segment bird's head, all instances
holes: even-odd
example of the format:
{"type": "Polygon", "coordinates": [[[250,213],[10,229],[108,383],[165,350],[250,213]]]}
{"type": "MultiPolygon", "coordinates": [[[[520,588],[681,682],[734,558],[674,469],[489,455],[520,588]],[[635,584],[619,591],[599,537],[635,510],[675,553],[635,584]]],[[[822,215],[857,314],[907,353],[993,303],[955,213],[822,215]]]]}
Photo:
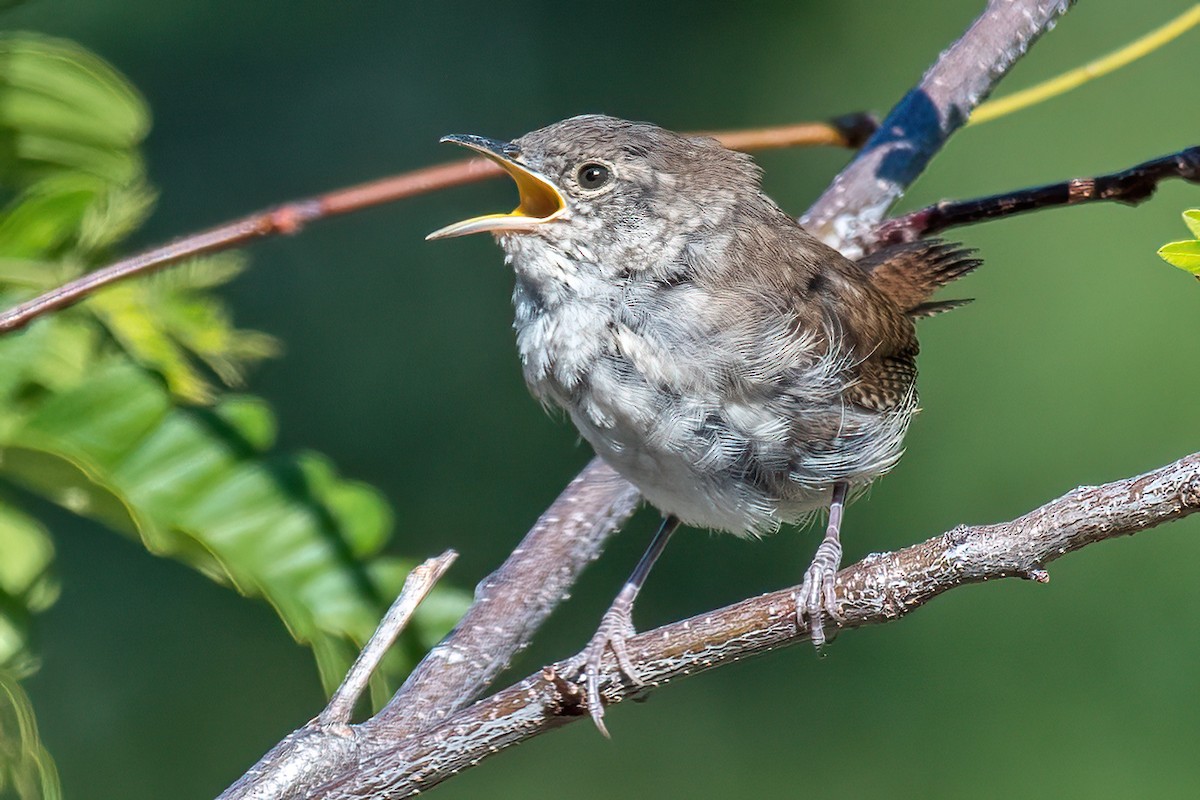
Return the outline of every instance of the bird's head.
{"type": "Polygon", "coordinates": [[[452,135],[442,139],[472,149],[497,163],[516,182],[521,202],[512,212],[470,218],[433,232],[426,238],[437,239],[491,231],[509,251],[521,247],[531,238],[566,251],[575,259],[601,250],[621,259],[658,247],[660,257],[675,248],[672,241],[698,231],[717,229],[738,200],[761,199],[759,169],[748,156],[728,150],[711,138],[681,135],[647,123],[631,122],[599,114],[569,118],[506,143],[473,135],[452,135]]]}

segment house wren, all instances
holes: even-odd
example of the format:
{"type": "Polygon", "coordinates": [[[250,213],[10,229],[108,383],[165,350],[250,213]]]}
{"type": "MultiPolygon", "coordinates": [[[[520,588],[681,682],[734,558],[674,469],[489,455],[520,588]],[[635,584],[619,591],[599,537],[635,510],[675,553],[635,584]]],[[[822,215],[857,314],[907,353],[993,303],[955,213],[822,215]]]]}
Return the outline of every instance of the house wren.
{"type": "Polygon", "coordinates": [[[443,138],[491,158],[516,181],[521,203],[513,212],[472,218],[429,234],[430,240],[491,231],[515,272],[515,330],[525,381],[537,400],[562,407],[596,452],[664,514],[664,521],[645,555],[605,616],[585,653],[584,671],[592,716],[603,731],[598,683],[600,661],[609,647],[630,679],[640,681],[625,649],[635,596],[667,540],[680,523],[754,537],[829,509],[828,529],[797,595],[797,613],[819,647],[825,640],[825,615],[839,621],[833,588],[842,553],[839,531],[844,502],[898,462],[907,426],[917,409],[914,320],[957,305],[927,302],[934,290],[978,266],[968,252],[941,242],[920,242],[883,251],[856,263],[814,238],[760,191],[760,171],[749,156],[726,149],[713,139],[684,136],[652,125],[590,114],[566,120],[505,143],[467,134],[443,138]]]}

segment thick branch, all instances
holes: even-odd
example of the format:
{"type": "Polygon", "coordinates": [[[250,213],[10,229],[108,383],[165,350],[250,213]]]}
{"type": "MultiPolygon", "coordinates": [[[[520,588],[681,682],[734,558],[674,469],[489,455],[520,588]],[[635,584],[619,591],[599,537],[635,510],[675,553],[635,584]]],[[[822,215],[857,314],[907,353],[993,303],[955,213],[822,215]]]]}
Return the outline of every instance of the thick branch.
{"type": "Polygon", "coordinates": [[[1100,201],[1112,201],[1134,206],[1150,198],[1162,180],[1177,178],[1193,183],[1200,183],[1200,146],[1194,146],[1173,154],[1148,161],[1123,171],[1089,178],[1077,178],[1062,182],[964,201],[944,201],[886,221],[877,227],[863,243],[872,250],[888,244],[912,241],[951,228],[1040,209],[1100,201]]]}
{"type": "Polygon", "coordinates": [[[427,730],[476,699],[517,652],[524,648],[552,610],[563,600],[585,566],[598,557],[609,536],[615,533],[636,508],[641,496],[600,458],[594,458],[544,513],[503,565],[477,586],[474,602],[455,630],[427,655],[385,708],[363,726],[384,731],[402,730],[409,734],[427,730]]]}
{"type": "Polygon", "coordinates": [[[636,508],[640,498],[636,490],[599,459],[593,459],[544,513],[503,565],[477,586],[474,603],[453,631],[424,658],[386,707],[370,720],[354,727],[323,725],[332,710],[285,738],[220,796],[221,800],[307,797],[314,786],[353,771],[368,748],[427,730],[473,701],[516,652],[525,647],[538,627],[562,599],[585,566],[598,557],[608,539],[636,508]]]}
{"type": "Polygon", "coordinates": [[[954,132],[965,124],[970,114],[1029,47],[1068,9],[1071,0],[990,0],[985,11],[958,41],[943,53],[913,90],[902,99],[852,162],[836,179],[801,220],[809,231],[852,258],[863,254],[858,241],[872,231],[954,132]]]}
{"type": "MultiPolygon", "coordinates": [[[[837,592],[846,620],[842,628],[854,628],[893,621],[956,586],[1013,576],[1046,582],[1045,565],[1069,552],[1106,539],[1136,533],[1200,510],[1200,456],[1199,452],[1144,475],[1099,486],[1079,488],[1011,522],[979,526],[961,526],[901,551],[872,555],[838,573],[837,592]]],[[[569,660],[547,668],[461,712],[425,736],[404,739],[364,759],[359,768],[320,787],[316,794],[328,800],[406,797],[429,788],[505,748],[587,715],[581,691],[561,675],[569,675],[569,660]]],[[[653,687],[808,639],[807,627],[797,626],[794,586],[656,629],[629,640],[629,652],[637,671],[653,687]]],[[[646,689],[631,684],[610,659],[605,665],[601,691],[610,705],[645,693],[646,689]]]]}

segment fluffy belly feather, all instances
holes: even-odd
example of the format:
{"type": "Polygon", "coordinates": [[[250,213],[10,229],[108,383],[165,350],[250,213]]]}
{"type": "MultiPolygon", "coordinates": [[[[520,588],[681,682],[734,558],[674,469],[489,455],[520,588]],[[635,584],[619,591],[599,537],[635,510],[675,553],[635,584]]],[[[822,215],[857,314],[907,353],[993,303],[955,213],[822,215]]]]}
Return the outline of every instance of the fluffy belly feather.
{"type": "Polygon", "coordinates": [[[765,402],[747,405],[691,394],[685,399],[674,392],[658,390],[629,372],[627,365],[614,366],[599,360],[564,406],[581,434],[606,461],[641,491],[645,499],[665,514],[673,514],[689,525],[752,536],[774,532],[781,524],[801,522],[828,505],[832,482],[845,479],[852,489],[862,487],[893,466],[901,454],[901,443],[913,408],[883,415],[845,406],[838,395],[824,405],[799,407],[785,390],[765,402]]]}

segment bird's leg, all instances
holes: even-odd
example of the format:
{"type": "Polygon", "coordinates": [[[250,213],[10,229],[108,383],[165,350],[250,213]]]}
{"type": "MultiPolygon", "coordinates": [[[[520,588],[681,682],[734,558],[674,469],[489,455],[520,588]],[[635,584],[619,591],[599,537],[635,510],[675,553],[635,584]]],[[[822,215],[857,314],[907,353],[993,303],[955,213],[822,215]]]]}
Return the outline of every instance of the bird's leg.
{"type": "Polygon", "coordinates": [[[655,563],[663,551],[670,537],[679,526],[679,520],[673,516],[667,516],[663,520],[653,539],[632,573],[603,617],[600,625],[583,654],[582,676],[585,680],[588,708],[595,725],[605,736],[609,735],[603,721],[604,712],[599,687],[602,660],[607,649],[611,649],[617,660],[618,667],[638,686],[644,683],[629,657],[625,641],[636,633],[631,616],[635,599],[655,563]]]}
{"type": "Polygon", "coordinates": [[[824,621],[825,613],[838,624],[844,619],[837,605],[834,589],[836,575],[842,559],[842,548],[839,536],[847,492],[847,483],[837,481],[832,489],[827,530],[810,566],[806,571],[802,585],[796,596],[796,611],[798,624],[804,625],[807,620],[813,644],[819,649],[825,642],[824,621]]]}

